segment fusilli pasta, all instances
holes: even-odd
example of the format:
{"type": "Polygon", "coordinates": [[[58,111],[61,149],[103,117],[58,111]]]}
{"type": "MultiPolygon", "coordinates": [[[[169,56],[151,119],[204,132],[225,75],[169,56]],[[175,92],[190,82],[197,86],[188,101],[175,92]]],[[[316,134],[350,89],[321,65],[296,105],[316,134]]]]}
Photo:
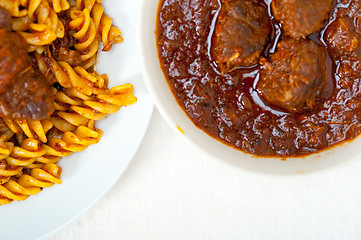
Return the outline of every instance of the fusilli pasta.
{"type": "Polygon", "coordinates": [[[87,69],[93,66],[96,60],[96,56],[99,46],[99,38],[103,44],[103,51],[109,51],[113,43],[118,43],[122,41],[119,29],[112,25],[112,19],[108,15],[104,14],[103,6],[101,5],[100,0],[77,0],[76,3],[75,8],[69,12],[72,20],[69,24],[70,29],[76,31],[73,36],[80,41],[74,46],[81,54],[81,58],[86,63],[84,67],[87,69]]]}
{"type": "Polygon", "coordinates": [[[115,113],[122,107],[135,103],[136,99],[133,93],[133,87],[130,83],[108,89],[108,76],[98,74],[94,68],[100,44],[103,44],[103,51],[109,51],[113,44],[123,41],[119,29],[112,25],[112,19],[105,14],[100,0],[1,0],[0,6],[8,10],[12,17],[12,31],[17,32],[23,37],[29,45],[28,51],[36,61],[40,71],[47,79],[54,97],[55,112],[47,119],[43,120],[0,118],[0,205],[22,200],[40,192],[43,188],[61,183],[60,176],[62,169],[56,165],[61,158],[86,149],[90,145],[98,143],[102,135],[102,131],[94,127],[95,121],[105,118],[109,114],[115,113]],[[65,53],[66,59],[60,56],[65,53]],[[73,59],[68,58],[72,53],[73,59]]]}

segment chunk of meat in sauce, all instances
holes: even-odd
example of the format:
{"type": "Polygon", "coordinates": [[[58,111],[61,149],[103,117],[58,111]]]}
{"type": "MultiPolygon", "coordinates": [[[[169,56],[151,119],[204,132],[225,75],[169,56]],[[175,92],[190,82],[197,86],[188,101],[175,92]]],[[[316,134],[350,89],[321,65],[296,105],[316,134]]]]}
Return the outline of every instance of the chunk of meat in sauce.
{"type": "Polygon", "coordinates": [[[11,26],[10,24],[11,16],[6,9],[2,8],[0,8],[0,28],[4,28],[8,30],[10,30],[10,26],[11,26]]]}
{"type": "Polygon", "coordinates": [[[82,62],[80,52],[75,50],[74,46],[76,42],[76,41],[71,34],[72,31],[68,28],[69,23],[64,21],[63,24],[65,28],[65,35],[63,38],[59,38],[52,42],[51,46],[52,48],[52,57],[57,61],[64,61],[66,62],[73,67],[81,65],[82,62]]]}
{"type": "Polygon", "coordinates": [[[354,25],[354,21],[349,17],[342,17],[337,19],[329,25],[325,32],[325,41],[330,50],[330,54],[336,59],[340,59],[342,56],[346,56],[354,58],[360,59],[360,52],[361,54],[360,48],[361,34],[359,33],[354,25]]]}
{"type": "Polygon", "coordinates": [[[43,119],[48,117],[54,110],[53,102],[50,95],[50,91],[48,86],[42,74],[38,71],[34,71],[31,66],[16,76],[16,80],[15,78],[16,83],[12,84],[9,88],[4,94],[0,95],[0,113],[13,118],[39,119],[43,119]]]}
{"type": "Polygon", "coordinates": [[[67,47],[62,46],[63,44],[58,40],[57,40],[52,44],[53,48],[53,58],[57,61],[64,61],[68,63],[69,65],[73,67],[78,66],[80,65],[81,59],[80,53],[78,51],[72,50],[67,47]]]}
{"type": "MultiPolygon", "coordinates": [[[[14,118],[43,119],[47,117],[53,112],[54,108],[52,98],[46,82],[44,78],[38,69],[33,68],[31,58],[26,51],[28,47],[24,39],[16,33],[8,31],[8,27],[0,28],[0,116],[4,116],[14,118]]],[[[6,14],[2,8],[0,11],[0,19],[4,19],[4,14],[6,14]]],[[[7,26],[11,23],[9,22],[3,25],[7,26]]]]}
{"type": "Polygon", "coordinates": [[[27,57],[24,57],[24,54],[27,54],[27,46],[25,45],[21,36],[17,34],[8,32],[6,29],[2,28],[0,31],[0,94],[6,91],[8,87],[14,80],[17,74],[24,70],[24,66],[28,66],[27,57]]]}
{"type": "Polygon", "coordinates": [[[312,109],[319,101],[328,97],[331,92],[332,84],[332,79],[327,73],[332,71],[328,69],[326,58],[326,49],[309,40],[300,40],[286,39],[278,43],[278,51],[271,57],[270,62],[265,59],[261,59],[261,64],[260,79],[257,85],[257,88],[263,98],[269,105],[278,107],[286,110],[290,112],[296,112],[308,109],[312,109]]]}
{"type": "Polygon", "coordinates": [[[232,71],[241,66],[248,67],[257,64],[260,56],[267,42],[271,30],[270,25],[270,21],[268,17],[266,17],[268,13],[266,8],[255,1],[249,0],[236,0],[232,1],[228,0],[223,0],[221,9],[218,16],[215,28],[215,32],[213,36],[211,53],[213,58],[217,63],[222,74],[232,71]]]}
{"type": "Polygon", "coordinates": [[[309,35],[320,30],[323,26],[326,19],[330,13],[332,4],[332,0],[273,0],[271,5],[273,11],[274,17],[282,23],[285,33],[290,36],[297,39],[304,38],[309,35]]]}

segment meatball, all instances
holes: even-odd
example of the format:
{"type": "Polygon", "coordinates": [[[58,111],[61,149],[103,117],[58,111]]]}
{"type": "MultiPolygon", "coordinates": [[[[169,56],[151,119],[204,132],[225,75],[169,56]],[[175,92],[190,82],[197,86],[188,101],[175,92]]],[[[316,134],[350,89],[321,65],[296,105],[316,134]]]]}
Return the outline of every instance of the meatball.
{"type": "Polygon", "coordinates": [[[54,110],[53,103],[50,90],[45,79],[38,69],[33,67],[32,59],[27,52],[28,46],[23,38],[19,34],[9,31],[3,19],[7,19],[7,12],[0,8],[0,22],[5,24],[1,25],[5,28],[0,28],[0,117],[35,119],[43,119],[49,116],[54,110]]]}
{"type": "Polygon", "coordinates": [[[213,58],[218,65],[222,74],[230,72],[241,66],[248,67],[257,64],[261,54],[267,42],[271,30],[269,17],[266,17],[268,13],[266,8],[255,1],[249,0],[223,0],[221,9],[218,16],[212,41],[211,53],[213,58]]]}
{"type": "Polygon", "coordinates": [[[8,90],[4,93],[0,95],[0,107],[1,105],[0,115],[18,119],[26,118],[27,119],[45,119],[54,111],[54,107],[49,88],[43,76],[39,71],[35,71],[32,67],[29,67],[23,71],[19,74],[16,77],[15,83],[10,85],[8,90]]]}
{"type": "Polygon", "coordinates": [[[360,47],[361,35],[357,31],[354,25],[354,21],[349,17],[344,17],[338,18],[329,25],[325,32],[324,39],[328,46],[331,54],[334,59],[339,59],[343,56],[353,57],[360,58],[360,47]]]}
{"type": "Polygon", "coordinates": [[[329,69],[326,59],[327,54],[326,49],[309,40],[303,40],[285,39],[277,44],[278,49],[276,53],[272,55],[270,62],[263,58],[259,61],[261,65],[260,78],[257,84],[258,91],[265,102],[270,105],[279,108],[284,109],[290,112],[298,112],[304,110],[312,110],[319,100],[326,99],[331,94],[332,84],[331,69],[329,69]]]}
{"type": "Polygon", "coordinates": [[[17,74],[24,70],[28,65],[27,46],[24,39],[20,35],[6,31],[3,27],[0,31],[0,94],[6,91],[8,87],[14,80],[17,74]]]}
{"type": "Polygon", "coordinates": [[[273,11],[274,17],[282,23],[285,33],[290,36],[297,39],[304,38],[312,33],[320,30],[323,26],[325,21],[329,14],[331,10],[332,0],[273,0],[271,5],[273,11]]]}

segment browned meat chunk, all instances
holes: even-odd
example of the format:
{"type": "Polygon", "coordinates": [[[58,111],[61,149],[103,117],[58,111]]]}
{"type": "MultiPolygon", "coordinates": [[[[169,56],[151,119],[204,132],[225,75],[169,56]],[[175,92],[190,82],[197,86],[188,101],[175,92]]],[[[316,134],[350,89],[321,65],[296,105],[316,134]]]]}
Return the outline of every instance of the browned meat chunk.
{"type": "Polygon", "coordinates": [[[0,29],[0,94],[6,91],[9,85],[14,82],[16,75],[23,71],[25,65],[25,69],[29,65],[27,59],[27,47],[23,40],[21,36],[13,33],[8,32],[6,29],[0,29]]]}
{"type": "Polygon", "coordinates": [[[58,43],[53,44],[53,58],[57,61],[64,61],[66,62],[73,67],[78,66],[80,65],[81,59],[80,53],[78,51],[72,50],[67,47],[64,47],[56,41],[58,43]]]}
{"type": "Polygon", "coordinates": [[[0,7],[0,28],[4,28],[8,30],[10,30],[11,22],[10,24],[11,16],[6,9],[4,9],[0,7]]]}
{"type": "Polygon", "coordinates": [[[272,0],[272,8],[275,18],[281,22],[283,26],[283,28],[287,35],[297,39],[304,38],[314,32],[318,31],[322,28],[327,17],[331,10],[332,0],[272,0]]]}
{"type": "Polygon", "coordinates": [[[8,90],[4,93],[0,95],[0,115],[7,116],[14,118],[39,119],[43,119],[46,118],[54,111],[53,102],[50,96],[50,91],[48,86],[44,78],[40,72],[35,71],[30,67],[24,71],[17,75],[16,78],[15,83],[10,85],[8,90]]]}
{"type": "Polygon", "coordinates": [[[360,47],[361,35],[357,30],[354,25],[354,21],[349,17],[341,17],[343,18],[338,18],[333,22],[329,25],[325,32],[325,40],[329,48],[331,54],[334,58],[338,59],[344,56],[359,58],[360,52],[360,47]]]}
{"type": "Polygon", "coordinates": [[[287,39],[279,42],[277,52],[271,58],[269,62],[265,59],[261,59],[261,66],[260,79],[258,83],[257,88],[263,98],[269,105],[278,107],[289,111],[290,112],[295,112],[313,108],[318,100],[322,100],[328,97],[332,89],[332,79],[328,74],[329,71],[326,60],[326,49],[309,40],[299,40],[287,39]]]}
{"type": "Polygon", "coordinates": [[[217,63],[223,75],[241,66],[248,67],[258,63],[260,55],[266,45],[270,31],[270,26],[267,9],[256,2],[251,0],[223,0],[221,9],[217,21],[213,37],[211,53],[213,58],[217,63]]]}
{"type": "MultiPolygon", "coordinates": [[[[0,29],[0,116],[3,117],[35,119],[43,119],[47,117],[53,112],[54,108],[51,96],[50,91],[44,78],[39,71],[33,68],[31,59],[27,52],[27,45],[25,41],[20,35],[11,32],[4,28],[0,29]]],[[[0,19],[3,19],[1,14],[4,11],[0,10],[0,19]]]]}
{"type": "Polygon", "coordinates": [[[69,49],[72,47],[77,43],[77,41],[72,35],[72,31],[68,28],[69,22],[62,21],[65,28],[65,35],[63,38],[59,38],[54,41],[51,45],[52,49],[52,57],[57,61],[64,61],[66,62],[73,67],[77,66],[82,65],[80,53],[73,48],[75,50],[69,49]]]}

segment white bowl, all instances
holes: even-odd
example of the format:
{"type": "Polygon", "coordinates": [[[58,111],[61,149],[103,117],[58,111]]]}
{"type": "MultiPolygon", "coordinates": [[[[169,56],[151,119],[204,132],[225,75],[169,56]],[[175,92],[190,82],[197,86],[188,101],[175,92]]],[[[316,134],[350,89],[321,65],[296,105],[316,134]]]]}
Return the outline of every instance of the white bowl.
{"type": "Polygon", "coordinates": [[[161,69],[157,51],[155,30],[159,0],[141,0],[139,12],[138,33],[138,45],[141,62],[142,70],[147,87],[154,100],[156,106],[162,115],[173,129],[192,143],[210,155],[244,169],[262,173],[281,175],[288,175],[306,173],[311,173],[349,164],[361,158],[361,137],[323,152],[300,158],[287,158],[286,162],[278,158],[263,158],[250,155],[234,149],[214,139],[195,126],[178,104],[167,83],[161,69]],[[179,129],[183,129],[184,135],[179,129]]]}

